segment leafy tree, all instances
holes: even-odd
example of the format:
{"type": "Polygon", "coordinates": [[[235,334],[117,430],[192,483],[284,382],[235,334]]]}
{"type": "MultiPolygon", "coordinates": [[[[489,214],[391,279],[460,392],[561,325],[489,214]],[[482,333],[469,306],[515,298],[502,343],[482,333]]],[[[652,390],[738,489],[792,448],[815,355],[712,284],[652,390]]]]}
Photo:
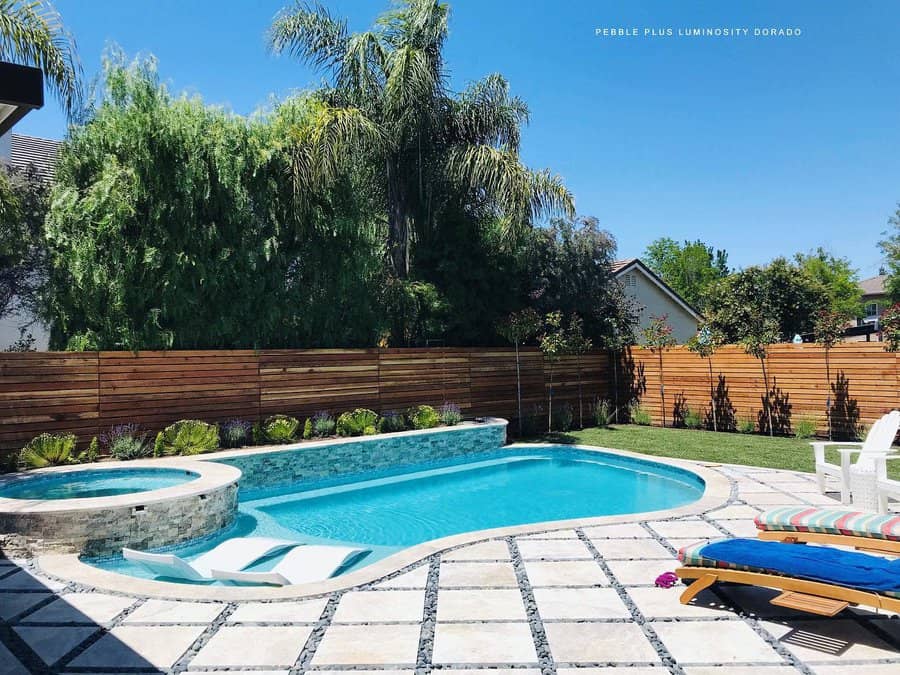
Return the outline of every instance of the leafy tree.
{"type": "Polygon", "coordinates": [[[466,203],[495,214],[511,238],[526,230],[536,215],[574,212],[573,198],[557,176],[527,169],[519,160],[520,127],[528,121],[528,108],[522,100],[510,95],[506,79],[496,74],[471,85],[459,96],[448,90],[449,79],[443,52],[448,31],[449,6],[434,0],[404,0],[380,17],[372,29],[350,34],[346,20],[334,18],[324,6],[297,4],[283,10],[274,20],[268,41],[274,53],[286,52],[321,71],[327,79],[327,103],[340,113],[365,119],[378,136],[366,138],[362,150],[378,175],[388,219],[387,248],[394,274],[402,279],[410,275],[410,243],[442,225],[440,218],[450,198],[465,193],[466,203]]]}
{"type": "Polygon", "coordinates": [[[748,326],[762,318],[772,323],[778,339],[791,339],[795,334],[809,333],[812,329],[815,313],[828,305],[829,301],[824,289],[809,278],[785,258],[777,258],[765,266],[751,266],[718,281],[708,291],[706,304],[708,317],[713,327],[722,332],[728,342],[737,342],[742,339],[748,326]]]}
{"type": "Polygon", "coordinates": [[[889,229],[883,233],[884,239],[879,242],[879,246],[885,259],[888,277],[885,285],[885,289],[892,303],[900,302],[900,203],[898,203],[897,208],[888,221],[889,229]]]}
{"type": "MultiPolygon", "coordinates": [[[[832,388],[830,372],[830,350],[843,340],[846,327],[852,318],[852,314],[831,310],[821,310],[817,313],[814,328],[815,341],[824,348],[824,354],[826,369],[826,384],[828,388],[832,388]]],[[[826,404],[826,413],[829,423],[829,440],[833,435],[832,412],[832,400],[829,394],[826,404]]]]}
{"type": "Polygon", "coordinates": [[[885,350],[891,352],[896,352],[900,351],[900,303],[896,303],[884,311],[880,318],[880,322],[885,343],[885,350]]]}
{"type": "Polygon", "coordinates": [[[74,39],[64,26],[61,17],[51,3],[45,0],[0,0],[0,61],[14,62],[39,68],[68,114],[76,112],[81,97],[80,80],[82,73],[74,39]]]}
{"type": "Polygon", "coordinates": [[[682,297],[691,305],[702,308],[704,304],[705,294],[710,285],[728,275],[727,253],[723,250],[716,250],[699,240],[693,242],[685,241],[682,245],[670,238],[658,238],[650,244],[645,251],[642,260],[682,297]]]}
{"type": "Polygon", "coordinates": [[[712,358],[716,351],[725,343],[723,334],[708,324],[703,324],[695,337],[694,335],[686,344],[686,348],[707,361],[708,367],[711,409],[714,432],[718,430],[717,409],[715,401],[715,388],[712,362],[712,358]]]}
{"type": "Polygon", "coordinates": [[[568,334],[563,324],[563,316],[561,312],[555,311],[547,314],[544,318],[543,332],[539,337],[539,345],[545,359],[549,366],[548,415],[548,434],[552,429],[552,418],[554,365],[568,352],[568,334]]]}
{"type": "Polygon", "coordinates": [[[153,59],[128,64],[115,52],[105,62],[104,91],[87,124],[73,129],[59,156],[53,202],[45,227],[53,265],[48,312],[54,323],[53,344],[73,348],[166,348],[296,346],[372,344],[377,334],[382,276],[381,233],[361,177],[346,165],[347,154],[331,155],[340,138],[352,144],[357,131],[345,128],[343,116],[312,94],[289,100],[264,115],[247,120],[204,105],[199,98],[175,98],[159,82],[153,59]]]}
{"type": "Polygon", "coordinates": [[[665,314],[660,316],[650,315],[648,325],[641,331],[644,342],[650,350],[658,355],[661,402],[662,406],[663,427],[667,426],[665,395],[663,363],[663,353],[665,349],[674,345],[676,341],[673,335],[673,327],[668,322],[668,316],[665,314]]]}
{"type": "Polygon", "coordinates": [[[777,325],[772,319],[757,315],[744,329],[740,343],[746,353],[759,360],[763,374],[765,390],[764,405],[770,436],[774,436],[774,431],[771,408],[771,393],[766,366],[769,346],[779,341],[779,331],[777,325]]]}
{"type": "Polygon", "coordinates": [[[576,363],[578,390],[579,406],[579,427],[583,429],[583,403],[582,380],[582,357],[592,348],[593,344],[590,338],[586,337],[584,333],[584,322],[577,314],[571,316],[566,338],[568,352],[576,357],[576,363]]]}
{"type": "Polygon", "coordinates": [[[827,310],[848,317],[847,321],[859,315],[861,307],[861,294],[857,273],[848,259],[834,256],[820,247],[807,254],[795,254],[795,261],[801,273],[808,277],[811,282],[819,287],[827,300],[827,310]]]}
{"type": "Polygon", "coordinates": [[[520,361],[519,348],[539,332],[542,323],[540,315],[530,307],[511,314],[497,326],[498,333],[515,347],[518,421],[519,435],[523,436],[523,422],[521,388],[520,361]]]}

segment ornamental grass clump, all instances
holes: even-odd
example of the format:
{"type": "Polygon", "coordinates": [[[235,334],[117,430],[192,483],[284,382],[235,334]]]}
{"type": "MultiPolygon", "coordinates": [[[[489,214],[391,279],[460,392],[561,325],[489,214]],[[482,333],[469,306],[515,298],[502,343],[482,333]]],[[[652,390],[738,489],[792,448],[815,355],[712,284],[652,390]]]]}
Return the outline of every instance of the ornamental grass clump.
{"type": "Polygon", "coordinates": [[[334,417],[326,411],[321,411],[316,413],[313,417],[307,419],[304,425],[303,439],[322,438],[334,435],[336,424],[334,417]]]}
{"type": "Polygon", "coordinates": [[[612,404],[606,399],[598,399],[595,404],[594,409],[594,419],[596,427],[604,428],[608,427],[614,415],[614,409],[612,404]]]}
{"type": "Polygon", "coordinates": [[[429,429],[440,425],[440,417],[435,409],[429,405],[420,405],[410,409],[407,414],[408,418],[413,429],[429,429]]]}
{"type": "Polygon", "coordinates": [[[235,448],[249,445],[252,439],[252,425],[249,421],[240,419],[233,419],[222,424],[220,428],[220,438],[222,447],[229,448],[235,448]]]}
{"type": "Polygon", "coordinates": [[[642,406],[638,404],[633,404],[629,409],[630,418],[632,423],[637,425],[648,426],[652,425],[652,418],[650,413],[642,406]]]}
{"type": "Polygon", "coordinates": [[[574,419],[574,415],[573,406],[568,402],[562,402],[557,405],[553,413],[553,429],[557,431],[566,432],[571,431],[574,419]]]}
{"type": "Polygon", "coordinates": [[[72,463],[77,437],[73,434],[56,434],[44,433],[36,437],[23,447],[19,454],[19,462],[29,469],[40,468],[51,466],[57,466],[72,463]]]}
{"type": "Polygon", "coordinates": [[[439,416],[442,423],[448,426],[454,426],[458,424],[462,421],[462,415],[461,408],[455,403],[446,402],[439,408],[439,416]]]}
{"type": "Polygon", "coordinates": [[[383,412],[378,424],[378,428],[379,432],[384,433],[400,432],[409,429],[409,423],[406,417],[402,412],[394,411],[383,412]]]}
{"type": "Polygon", "coordinates": [[[219,431],[216,425],[197,420],[181,420],[167,427],[157,435],[154,447],[154,454],[161,455],[192,455],[210,452],[217,449],[220,444],[219,431]]]}
{"type": "Polygon", "coordinates": [[[135,423],[112,426],[107,432],[100,437],[100,444],[108,455],[117,460],[124,461],[147,457],[151,455],[153,448],[150,442],[148,433],[142,432],[139,425],[135,423]]]}
{"type": "Polygon", "coordinates": [[[372,435],[377,433],[378,415],[372,410],[362,408],[358,408],[351,411],[342,413],[338,418],[336,426],[337,434],[345,437],[349,436],[372,435]]]}
{"type": "Polygon", "coordinates": [[[805,415],[800,417],[795,421],[794,428],[794,436],[799,439],[809,439],[815,436],[817,428],[816,418],[813,416],[805,415]]]}

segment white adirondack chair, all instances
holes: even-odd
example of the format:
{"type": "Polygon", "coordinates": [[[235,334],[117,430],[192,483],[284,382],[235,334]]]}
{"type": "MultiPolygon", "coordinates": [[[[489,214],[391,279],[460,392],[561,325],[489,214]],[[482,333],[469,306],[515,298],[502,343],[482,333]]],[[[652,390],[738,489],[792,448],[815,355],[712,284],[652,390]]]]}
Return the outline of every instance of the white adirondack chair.
{"type": "Polygon", "coordinates": [[[851,501],[851,492],[850,485],[853,454],[858,454],[857,464],[871,465],[874,472],[874,464],[879,458],[893,453],[891,447],[900,425],[900,411],[894,410],[882,417],[873,424],[863,442],[836,442],[816,441],[811,443],[814,453],[816,473],[820,492],[824,494],[826,490],[826,476],[831,476],[840,482],[841,502],[847,506],[851,501]],[[840,454],[840,464],[835,464],[825,461],[825,451],[827,447],[836,448],[840,454]]]}
{"type": "Polygon", "coordinates": [[[893,459],[900,459],[900,454],[896,454],[891,456],[886,455],[879,458],[877,462],[876,487],[878,499],[879,512],[883,514],[889,513],[889,501],[891,498],[900,501],[900,480],[892,479],[888,477],[887,472],[888,460],[893,459]]]}

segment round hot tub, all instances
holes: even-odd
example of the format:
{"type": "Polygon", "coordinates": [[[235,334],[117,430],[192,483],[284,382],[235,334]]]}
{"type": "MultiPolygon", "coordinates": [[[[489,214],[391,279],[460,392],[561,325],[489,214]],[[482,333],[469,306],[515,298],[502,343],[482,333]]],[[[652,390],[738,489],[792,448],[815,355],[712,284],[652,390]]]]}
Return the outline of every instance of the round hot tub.
{"type": "Polygon", "coordinates": [[[9,554],[27,555],[48,552],[70,552],[101,556],[119,553],[123,547],[142,549],[168,546],[213,533],[231,523],[237,510],[237,483],[241,473],[239,469],[222,464],[189,460],[160,459],[44,469],[0,479],[0,547],[9,554]]]}

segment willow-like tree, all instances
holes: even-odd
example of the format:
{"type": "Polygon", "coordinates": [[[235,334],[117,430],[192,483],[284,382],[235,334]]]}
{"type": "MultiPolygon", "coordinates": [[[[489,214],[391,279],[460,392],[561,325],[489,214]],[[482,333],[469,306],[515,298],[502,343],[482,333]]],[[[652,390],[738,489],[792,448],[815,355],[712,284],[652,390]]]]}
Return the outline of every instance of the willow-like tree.
{"type": "Polygon", "coordinates": [[[765,390],[763,401],[770,437],[774,435],[772,416],[771,390],[769,385],[768,372],[766,366],[766,362],[770,345],[779,341],[779,334],[778,325],[772,320],[756,316],[746,327],[740,343],[746,353],[759,360],[763,375],[765,390]]]}
{"type": "MultiPolygon", "coordinates": [[[[846,327],[853,316],[842,311],[822,310],[817,313],[814,325],[814,336],[817,343],[823,347],[826,370],[826,383],[829,393],[834,387],[831,381],[830,368],[830,355],[831,349],[842,341],[846,327]]],[[[826,412],[829,428],[829,440],[833,440],[832,399],[830,392],[826,402],[826,412]]]]}
{"type": "Polygon", "coordinates": [[[725,343],[724,335],[709,325],[703,325],[696,335],[685,344],[688,349],[707,361],[708,369],[708,379],[710,392],[711,414],[714,432],[718,430],[717,408],[715,398],[715,389],[713,373],[712,358],[717,349],[725,343]]]}
{"type": "Polygon", "coordinates": [[[299,3],[284,9],[274,20],[268,39],[274,53],[286,52],[323,73],[328,81],[327,98],[330,105],[362,113],[380,133],[377,143],[369,139],[360,150],[380,178],[388,219],[387,246],[394,274],[403,279],[410,275],[410,241],[440,226],[440,215],[447,200],[459,200],[495,217],[510,238],[529,227],[533,217],[558,213],[574,215],[573,199],[560,178],[547,171],[532,171],[522,164],[519,155],[520,130],[530,114],[524,101],[510,95],[507,81],[499,74],[491,75],[454,96],[448,86],[450,80],[443,53],[448,31],[449,5],[433,0],[405,0],[380,16],[370,30],[351,34],[346,20],[333,17],[323,5],[299,3]]]}
{"type": "Polygon", "coordinates": [[[641,332],[645,344],[653,353],[658,354],[660,391],[662,408],[663,427],[667,426],[663,362],[663,351],[677,343],[673,335],[673,327],[669,324],[667,313],[660,316],[651,315],[649,324],[641,332]]]}
{"type": "Polygon", "coordinates": [[[539,345],[549,369],[548,410],[548,433],[552,431],[552,416],[554,373],[554,366],[568,351],[568,334],[563,324],[563,317],[561,312],[555,311],[547,314],[544,318],[544,326],[543,331],[539,337],[539,345]]]}
{"type": "Polygon", "coordinates": [[[497,326],[498,333],[515,347],[516,374],[518,418],[519,435],[523,436],[523,423],[520,368],[520,346],[537,334],[541,327],[541,317],[536,311],[530,308],[519,311],[511,314],[497,326]]]}
{"type": "Polygon", "coordinates": [[[68,114],[75,113],[81,99],[81,66],[77,54],[74,38],[65,27],[59,14],[50,2],[43,0],[0,0],[0,61],[14,62],[39,68],[43,73],[50,88],[55,93],[68,114]]]}

